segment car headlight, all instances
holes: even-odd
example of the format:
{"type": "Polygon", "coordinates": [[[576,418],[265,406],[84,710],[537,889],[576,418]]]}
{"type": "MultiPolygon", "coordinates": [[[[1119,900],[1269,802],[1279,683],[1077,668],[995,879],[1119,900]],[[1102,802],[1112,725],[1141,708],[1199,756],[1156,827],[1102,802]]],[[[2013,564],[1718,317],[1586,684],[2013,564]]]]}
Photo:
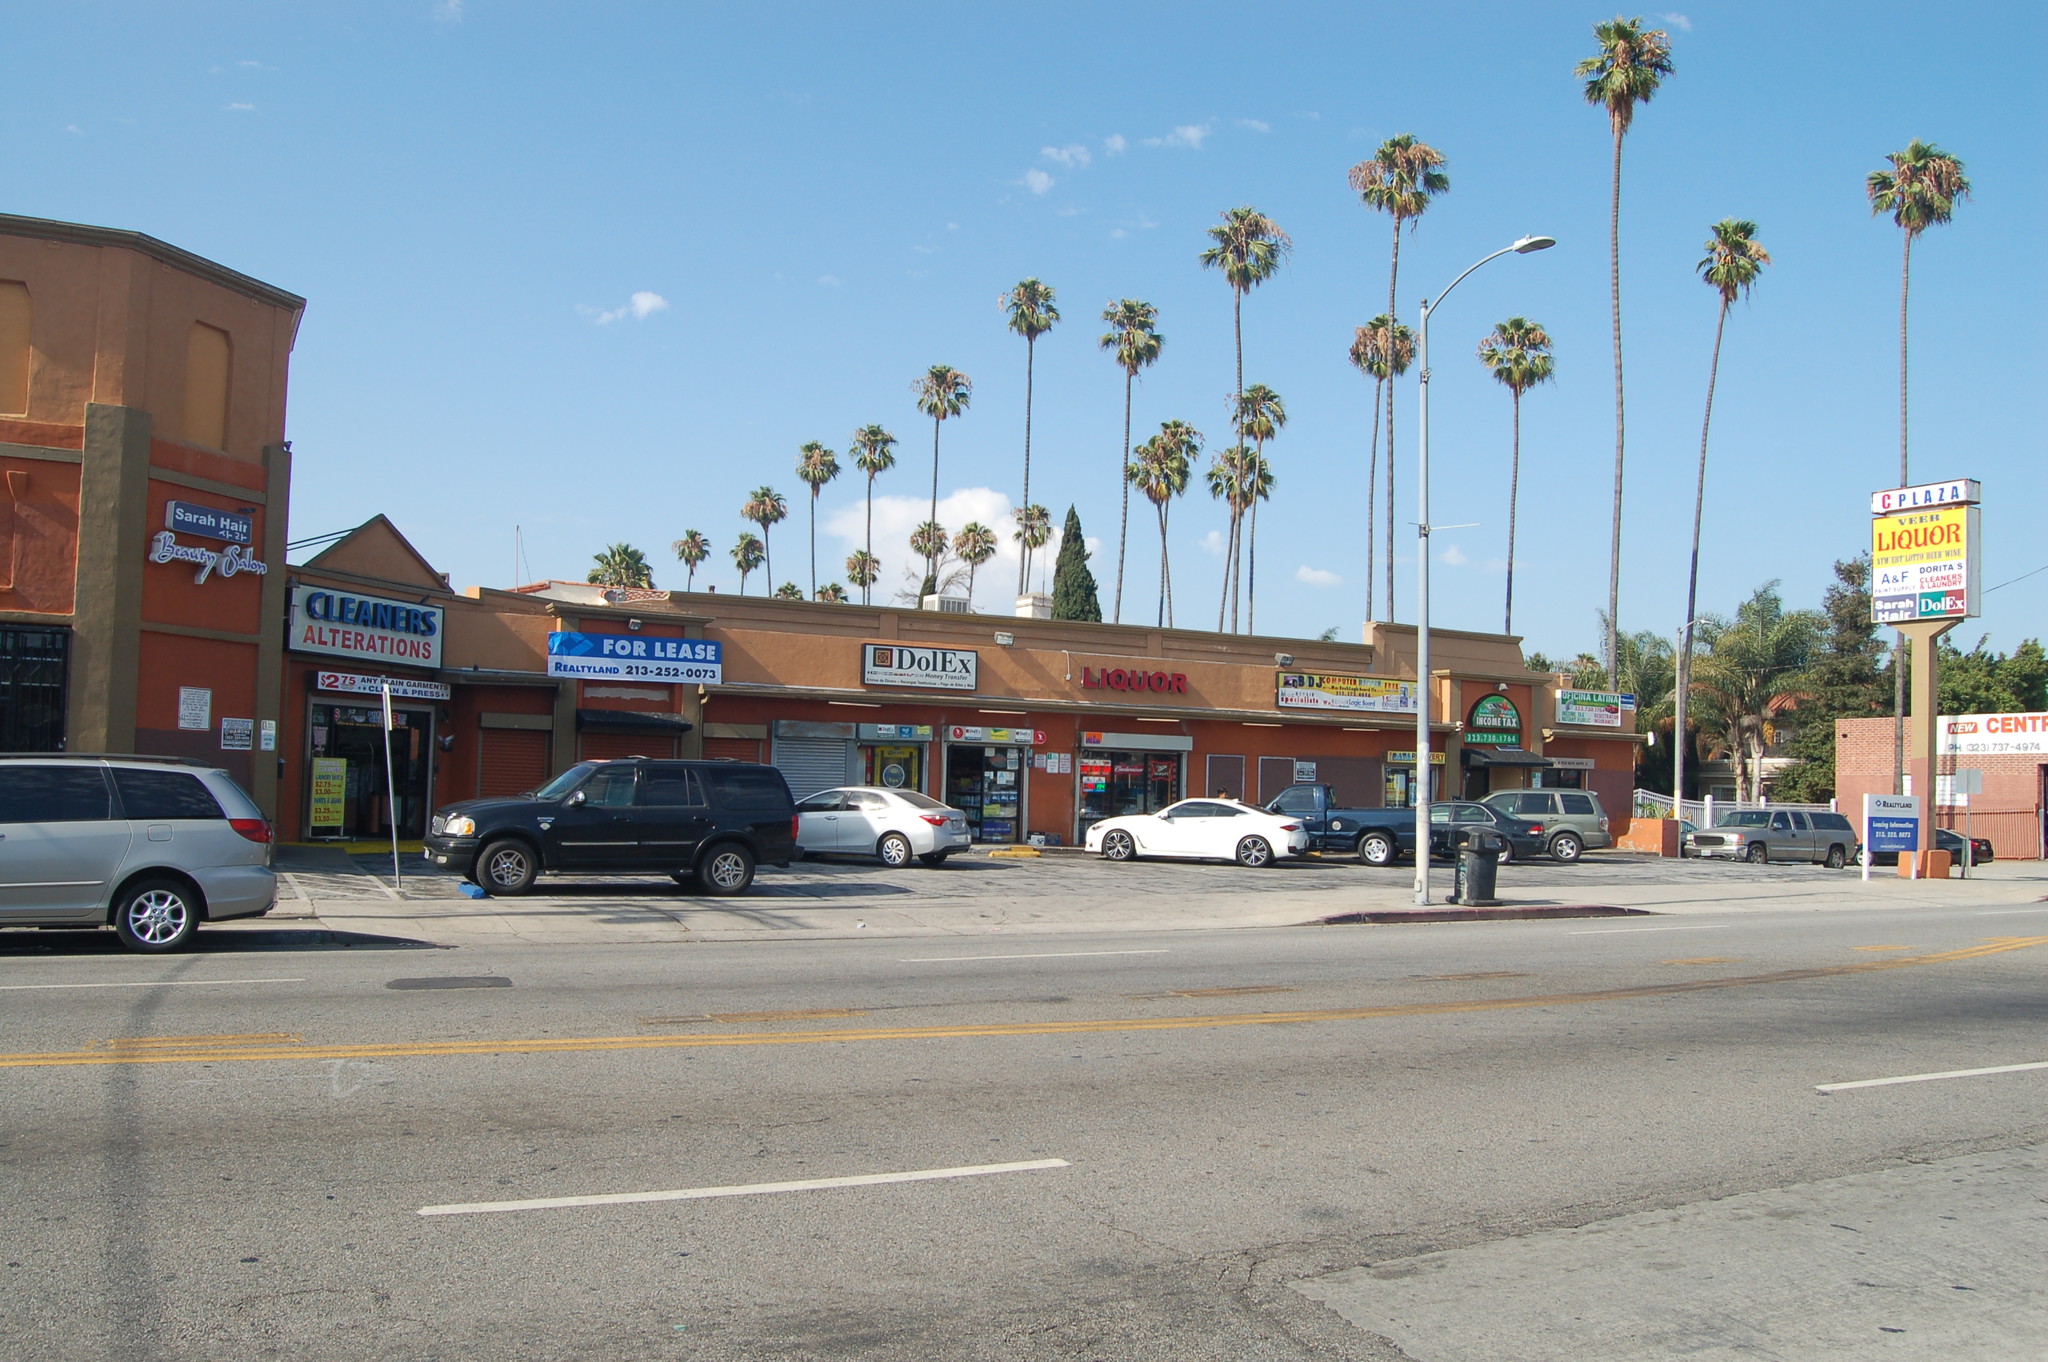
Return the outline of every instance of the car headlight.
{"type": "Polygon", "coordinates": [[[443,828],[444,835],[459,837],[474,835],[476,828],[474,820],[465,816],[456,816],[448,819],[443,828]]]}

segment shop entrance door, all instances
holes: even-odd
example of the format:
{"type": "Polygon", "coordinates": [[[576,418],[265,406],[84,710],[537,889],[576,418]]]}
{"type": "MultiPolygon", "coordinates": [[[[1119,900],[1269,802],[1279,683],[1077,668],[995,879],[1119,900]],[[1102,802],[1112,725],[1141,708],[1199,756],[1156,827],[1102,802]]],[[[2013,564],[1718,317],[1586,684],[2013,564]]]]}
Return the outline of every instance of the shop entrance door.
{"type": "Polygon", "coordinates": [[[1090,749],[1080,758],[1081,806],[1078,831],[1084,839],[1089,826],[1103,818],[1156,812],[1181,798],[1182,754],[1174,753],[1112,751],[1090,749]]]}
{"type": "Polygon", "coordinates": [[[309,730],[309,836],[364,841],[391,837],[394,823],[401,838],[423,838],[431,804],[431,758],[434,721],[431,709],[395,708],[396,729],[387,735],[382,726],[381,706],[314,702],[311,707],[309,730]],[[392,769],[388,786],[385,765],[388,755],[392,769]],[[395,810],[387,791],[395,788],[395,810]]]}
{"type": "Polygon", "coordinates": [[[1024,755],[1022,748],[949,744],[946,749],[945,802],[964,811],[973,840],[980,842],[1014,843],[1020,839],[1024,813],[1022,802],[1024,755]]]}

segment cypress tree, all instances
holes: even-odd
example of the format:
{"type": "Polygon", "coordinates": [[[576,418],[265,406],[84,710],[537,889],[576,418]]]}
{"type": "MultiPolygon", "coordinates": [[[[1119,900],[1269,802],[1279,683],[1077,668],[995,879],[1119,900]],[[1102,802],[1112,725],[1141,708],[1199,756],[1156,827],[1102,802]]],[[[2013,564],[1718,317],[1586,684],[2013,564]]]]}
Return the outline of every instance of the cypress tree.
{"type": "Polygon", "coordinates": [[[1052,609],[1052,618],[1058,620],[1100,622],[1102,618],[1095,577],[1090,569],[1080,521],[1076,510],[1071,504],[1064,522],[1055,570],[1052,609]]]}

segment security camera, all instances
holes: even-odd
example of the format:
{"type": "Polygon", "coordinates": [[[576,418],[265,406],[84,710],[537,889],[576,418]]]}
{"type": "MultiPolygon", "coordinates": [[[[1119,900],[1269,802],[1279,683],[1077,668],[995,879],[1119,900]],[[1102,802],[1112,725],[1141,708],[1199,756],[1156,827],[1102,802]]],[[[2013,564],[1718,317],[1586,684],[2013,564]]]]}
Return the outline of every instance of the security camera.
{"type": "Polygon", "coordinates": [[[1275,664],[1282,667],[1292,667],[1295,663],[1295,659],[1292,654],[1280,652],[1274,655],[1275,664]]]}
{"type": "Polygon", "coordinates": [[[642,620],[635,618],[627,621],[629,630],[634,631],[640,630],[642,626],[642,620]]]}

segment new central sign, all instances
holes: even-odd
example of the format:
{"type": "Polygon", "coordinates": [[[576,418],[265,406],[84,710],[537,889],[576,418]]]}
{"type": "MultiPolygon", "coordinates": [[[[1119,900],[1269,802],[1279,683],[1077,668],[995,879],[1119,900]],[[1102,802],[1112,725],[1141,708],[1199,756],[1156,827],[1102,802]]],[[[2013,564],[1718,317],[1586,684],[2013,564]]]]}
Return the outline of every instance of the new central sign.
{"type": "Polygon", "coordinates": [[[881,644],[865,644],[862,653],[862,682],[866,685],[973,692],[977,687],[977,654],[972,650],[881,644]]]}

